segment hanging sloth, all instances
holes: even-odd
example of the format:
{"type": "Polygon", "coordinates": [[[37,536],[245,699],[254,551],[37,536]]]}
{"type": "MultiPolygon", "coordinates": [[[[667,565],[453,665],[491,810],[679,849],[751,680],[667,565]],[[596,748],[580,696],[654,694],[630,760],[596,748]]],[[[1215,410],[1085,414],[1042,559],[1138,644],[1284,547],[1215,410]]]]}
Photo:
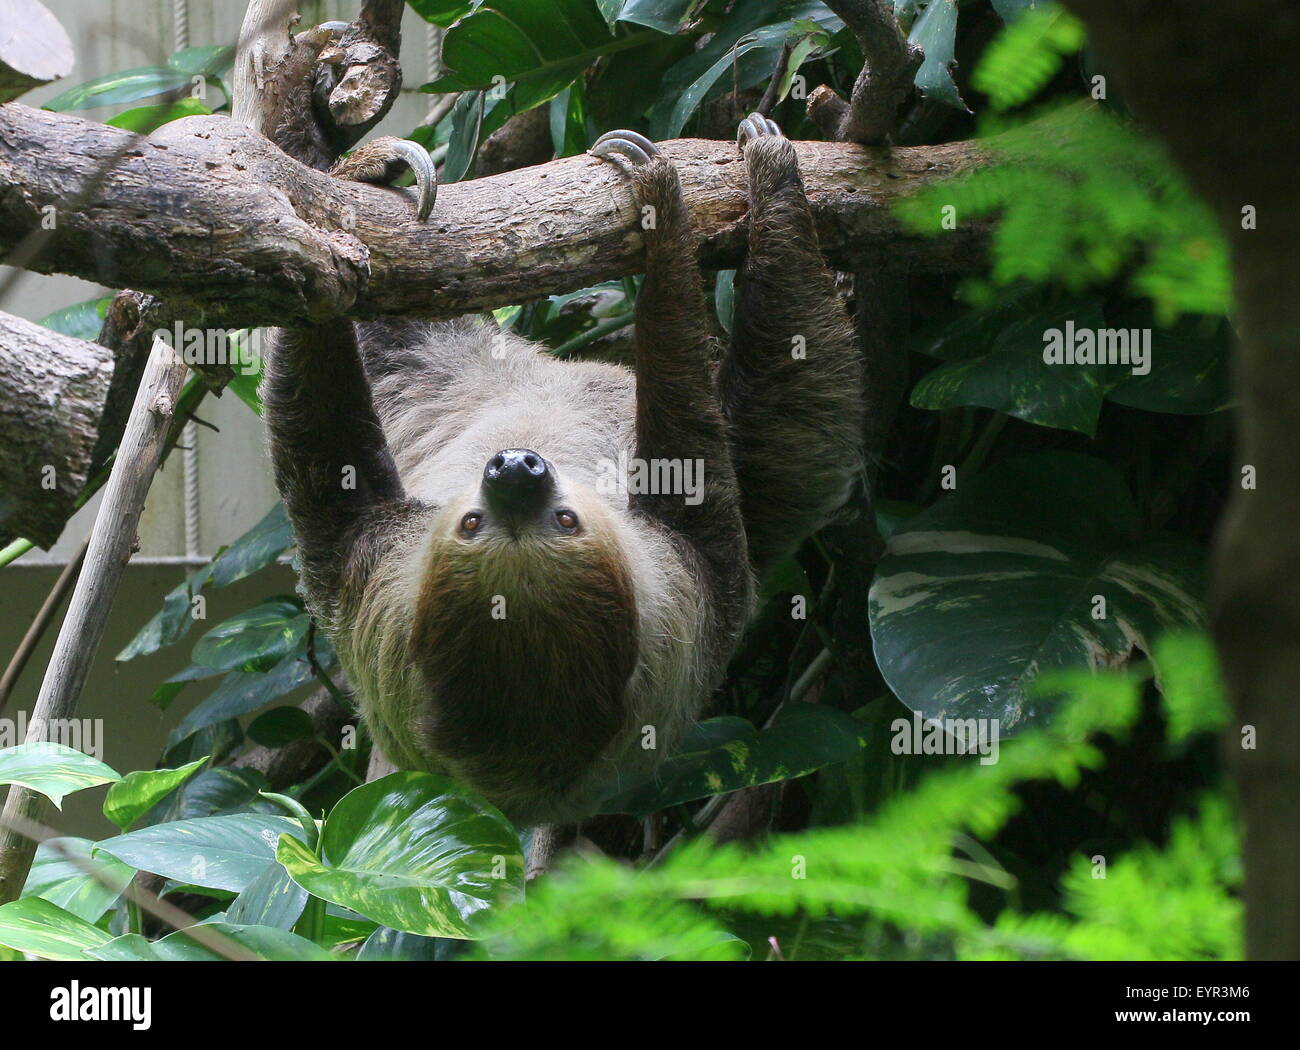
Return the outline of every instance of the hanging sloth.
{"type": "MultiPolygon", "coordinates": [[[[717,360],[691,223],[674,166],[650,141],[630,130],[602,135],[590,152],[624,168],[649,227],[643,230],[646,274],[635,303],[635,369],[563,360],[488,321],[333,323],[279,332],[266,364],[262,393],[277,483],[294,528],[308,606],[335,645],[376,743],[397,767],[445,773],[480,791],[519,825],[573,821],[595,811],[605,790],[640,777],[671,750],[719,683],[753,606],[755,578],[826,520],[846,498],[860,469],[861,380],[854,338],[819,250],[793,147],[773,122],[756,113],[740,123],[738,138],[749,178],[748,254],[737,281],[731,341],[717,360]],[[640,484],[647,478],[689,479],[693,484],[640,484]]],[[[429,155],[409,141],[379,138],[333,166],[337,178],[382,182],[404,160],[417,171],[422,219],[436,189],[429,155]]],[[[304,162],[325,168],[334,159],[303,86],[273,133],[278,145],[304,162]]]]}

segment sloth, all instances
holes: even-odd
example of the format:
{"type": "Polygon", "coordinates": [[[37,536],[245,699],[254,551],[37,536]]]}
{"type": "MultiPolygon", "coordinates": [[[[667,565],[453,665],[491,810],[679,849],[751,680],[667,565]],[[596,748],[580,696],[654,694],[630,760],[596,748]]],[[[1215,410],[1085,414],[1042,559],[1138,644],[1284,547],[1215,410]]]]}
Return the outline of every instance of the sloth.
{"type": "MultiPolygon", "coordinates": [[[[793,146],[772,121],[757,113],[740,122],[738,140],[749,180],[748,252],[736,281],[735,318],[726,350],[718,348],[696,259],[697,241],[674,164],[643,135],[622,129],[599,137],[590,153],[626,172],[644,242],[644,279],[635,300],[635,368],[562,359],[487,320],[348,322],[277,331],[265,365],[262,394],[275,477],[293,526],[307,606],[334,643],[376,745],[397,768],[447,774],[482,794],[519,826],[574,822],[594,812],[605,795],[644,777],[680,740],[721,680],[754,605],[755,580],[834,514],[860,475],[861,381],[855,338],[819,249],[793,146]]],[[[427,153],[408,141],[379,138],[333,166],[335,177],[383,183],[402,161],[417,170],[421,219],[433,201],[435,182],[427,153]]],[[[321,137],[284,118],[274,136],[285,150],[320,168],[332,160],[321,137]]]]}

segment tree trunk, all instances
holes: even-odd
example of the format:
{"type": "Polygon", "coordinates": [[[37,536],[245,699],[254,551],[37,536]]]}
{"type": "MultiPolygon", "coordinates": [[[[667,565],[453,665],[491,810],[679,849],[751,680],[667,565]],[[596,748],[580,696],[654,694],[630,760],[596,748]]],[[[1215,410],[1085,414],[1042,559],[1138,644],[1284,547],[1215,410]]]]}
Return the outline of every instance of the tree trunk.
{"type": "Polygon", "coordinates": [[[1293,0],[1259,0],[1243,5],[1174,0],[1159,5],[1128,0],[1066,0],[1085,21],[1105,69],[1113,72],[1126,102],[1160,136],[1215,211],[1230,242],[1240,343],[1236,367],[1239,398],[1238,466],[1255,478],[1233,477],[1233,499],[1219,531],[1213,569],[1212,618],[1230,696],[1242,726],[1226,740],[1244,815],[1248,955],[1262,959],[1300,959],[1300,836],[1295,828],[1300,799],[1300,555],[1296,532],[1300,518],[1300,413],[1295,405],[1300,386],[1300,214],[1296,207],[1296,168],[1300,158],[1300,94],[1293,67],[1300,44],[1300,15],[1293,0]]]}

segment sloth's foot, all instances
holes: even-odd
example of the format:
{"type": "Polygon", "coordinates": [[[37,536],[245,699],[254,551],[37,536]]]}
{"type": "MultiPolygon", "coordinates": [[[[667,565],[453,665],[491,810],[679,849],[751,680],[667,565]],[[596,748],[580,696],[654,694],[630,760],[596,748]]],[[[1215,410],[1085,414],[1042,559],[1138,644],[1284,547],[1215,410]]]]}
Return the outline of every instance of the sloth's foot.
{"type": "Polygon", "coordinates": [[[436,200],[437,186],[436,168],[428,152],[416,142],[390,136],[372,140],[336,162],[330,171],[331,176],[344,180],[386,185],[399,175],[403,167],[408,167],[415,176],[417,188],[417,217],[420,222],[426,221],[436,200]]]}
{"type": "Polygon", "coordinates": [[[620,155],[629,159],[634,165],[641,166],[648,165],[652,159],[662,156],[656,145],[641,134],[628,130],[613,130],[600,136],[587,152],[591,155],[601,157],[620,155]]]}
{"type": "Polygon", "coordinates": [[[629,172],[642,213],[640,226],[649,252],[652,256],[663,250],[673,250],[691,242],[692,235],[689,217],[675,166],[651,141],[639,133],[628,130],[614,130],[601,135],[587,152],[607,160],[619,155],[631,163],[629,172]]]}
{"type": "Polygon", "coordinates": [[[750,141],[763,137],[770,137],[783,138],[783,134],[777,123],[755,111],[739,122],[737,133],[737,143],[742,152],[750,141]]]}
{"type": "Polygon", "coordinates": [[[737,134],[737,142],[747,167],[751,205],[795,193],[801,200],[803,195],[796,154],[793,146],[774,121],[756,112],[740,121],[737,134]]]}

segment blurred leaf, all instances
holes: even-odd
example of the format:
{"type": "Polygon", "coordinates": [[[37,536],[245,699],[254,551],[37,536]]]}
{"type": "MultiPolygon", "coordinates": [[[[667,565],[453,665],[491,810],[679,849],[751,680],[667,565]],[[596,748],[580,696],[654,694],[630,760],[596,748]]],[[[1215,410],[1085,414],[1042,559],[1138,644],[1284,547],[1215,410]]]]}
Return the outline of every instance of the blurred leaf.
{"type": "Polygon", "coordinates": [[[984,51],[971,79],[971,86],[986,94],[995,110],[1005,110],[1025,103],[1045,87],[1060,70],[1065,56],[1076,53],[1084,44],[1085,32],[1082,22],[1056,4],[1044,4],[1036,8],[1030,8],[1003,29],[984,51]]]}
{"type": "Polygon", "coordinates": [[[86,301],[54,312],[40,319],[39,324],[66,335],[92,342],[96,341],[101,329],[104,314],[112,297],[103,297],[86,301]]]}
{"type": "MultiPolygon", "coordinates": [[[[207,922],[202,924],[205,929],[219,934],[253,952],[259,959],[271,961],[332,961],[334,956],[305,938],[284,930],[262,925],[241,925],[228,922],[207,922]]],[[[137,935],[125,935],[86,952],[86,956],[106,961],[208,962],[224,960],[224,956],[195,942],[185,931],[176,931],[152,943],[137,935]]]]}

